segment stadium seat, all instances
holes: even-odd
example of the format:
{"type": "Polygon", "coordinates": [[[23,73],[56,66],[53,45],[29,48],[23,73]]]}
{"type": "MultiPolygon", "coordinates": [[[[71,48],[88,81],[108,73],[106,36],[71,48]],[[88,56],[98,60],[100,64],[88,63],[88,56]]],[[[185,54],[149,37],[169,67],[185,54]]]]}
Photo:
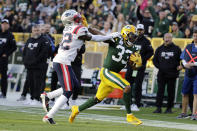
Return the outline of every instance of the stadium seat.
{"type": "Polygon", "coordinates": [[[162,46],[163,40],[162,38],[161,38],[152,38],[151,43],[154,50],[155,51],[161,44],[162,46]]]}
{"type": "Polygon", "coordinates": [[[60,34],[55,34],[51,35],[55,38],[55,45],[57,45],[61,42],[62,38],[62,35],[60,34]]]}
{"type": "Polygon", "coordinates": [[[24,43],[30,38],[31,34],[29,33],[13,33],[15,38],[16,42],[24,42],[24,43]]]}
{"type": "Polygon", "coordinates": [[[192,39],[185,39],[185,45],[187,45],[191,43],[192,41],[192,39]]]}
{"type": "Polygon", "coordinates": [[[185,39],[181,38],[175,38],[177,39],[173,39],[173,41],[175,44],[175,45],[179,46],[183,51],[186,45],[185,42],[185,39]]]}

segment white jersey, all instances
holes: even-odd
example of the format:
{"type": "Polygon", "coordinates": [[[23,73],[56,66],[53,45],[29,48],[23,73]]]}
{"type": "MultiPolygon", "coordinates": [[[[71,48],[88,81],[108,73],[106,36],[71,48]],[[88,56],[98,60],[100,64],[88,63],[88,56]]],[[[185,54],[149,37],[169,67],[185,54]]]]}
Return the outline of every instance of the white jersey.
{"type": "Polygon", "coordinates": [[[71,65],[71,61],[72,63],[77,55],[77,52],[81,47],[84,43],[84,40],[79,40],[78,37],[81,36],[86,35],[88,33],[88,29],[87,28],[82,26],[83,25],[74,25],[72,26],[65,26],[64,30],[63,31],[63,35],[62,40],[59,46],[58,52],[54,59],[53,58],[53,62],[62,63],[62,64],[71,65]]]}

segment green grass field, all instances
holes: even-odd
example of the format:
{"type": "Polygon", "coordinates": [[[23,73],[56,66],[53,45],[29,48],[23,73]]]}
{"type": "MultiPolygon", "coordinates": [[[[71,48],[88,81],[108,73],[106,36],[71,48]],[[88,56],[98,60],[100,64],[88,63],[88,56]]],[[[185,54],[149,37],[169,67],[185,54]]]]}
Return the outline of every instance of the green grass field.
{"type": "MultiPolygon", "coordinates": [[[[109,121],[105,121],[105,119],[112,119],[110,117],[118,117],[119,117],[124,119],[125,115],[126,112],[121,110],[113,110],[115,109],[107,110],[87,110],[80,114],[83,114],[78,116],[73,124],[68,123],[68,117],[70,113],[70,111],[62,111],[64,110],[59,111],[55,118],[54,118],[57,124],[58,125],[50,125],[42,122],[42,117],[45,115],[41,108],[21,107],[12,107],[0,106],[0,131],[64,131],[119,131],[174,131],[179,130],[181,129],[176,129],[160,127],[154,127],[142,125],[138,126],[134,126],[126,123],[122,123],[109,121]],[[97,116],[101,116],[101,120],[97,120],[97,116]],[[105,118],[105,116],[111,116],[109,117],[105,118]]],[[[179,112],[180,114],[180,109],[174,109],[175,113],[166,115],[167,114],[154,114],[151,112],[155,109],[153,108],[145,108],[147,109],[142,108],[140,112],[135,112],[136,116],[141,119],[156,120],[170,122],[176,122],[186,124],[196,124],[197,126],[197,121],[192,121],[187,119],[183,120],[179,120],[175,119],[175,118],[179,112]]],[[[168,127],[168,125],[165,126],[168,127]]]]}

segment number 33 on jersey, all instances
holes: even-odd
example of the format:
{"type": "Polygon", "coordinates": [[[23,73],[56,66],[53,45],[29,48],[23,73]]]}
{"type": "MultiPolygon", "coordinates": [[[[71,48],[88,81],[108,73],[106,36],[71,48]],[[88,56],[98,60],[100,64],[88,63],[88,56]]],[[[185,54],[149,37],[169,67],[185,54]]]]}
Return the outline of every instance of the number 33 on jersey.
{"type": "Polygon", "coordinates": [[[126,46],[127,45],[123,43],[123,39],[119,38],[117,38],[114,43],[109,43],[108,54],[104,62],[104,68],[106,68],[110,70],[118,73],[119,72],[124,68],[127,63],[128,60],[130,55],[138,50],[133,46],[130,47],[126,46]]]}

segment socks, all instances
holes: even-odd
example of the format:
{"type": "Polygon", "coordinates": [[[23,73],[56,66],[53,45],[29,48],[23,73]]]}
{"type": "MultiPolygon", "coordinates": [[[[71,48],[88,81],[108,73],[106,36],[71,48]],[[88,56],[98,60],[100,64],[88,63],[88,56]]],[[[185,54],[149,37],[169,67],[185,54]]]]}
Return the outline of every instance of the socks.
{"type": "Polygon", "coordinates": [[[63,94],[63,89],[61,88],[58,89],[51,92],[47,93],[47,97],[50,99],[56,98],[57,97],[63,94]]]}
{"type": "Polygon", "coordinates": [[[90,98],[83,104],[79,106],[79,112],[84,110],[95,105],[96,105],[94,98],[93,96],[92,98],[90,98]]]}
{"type": "Polygon", "coordinates": [[[57,100],[55,103],[55,104],[52,108],[47,114],[47,115],[49,118],[53,118],[55,114],[59,109],[60,108],[64,105],[62,104],[65,104],[68,99],[63,95],[61,95],[57,100]]]}
{"type": "Polygon", "coordinates": [[[130,92],[128,93],[124,93],[123,95],[123,99],[125,103],[125,106],[127,114],[130,114],[131,112],[130,106],[131,102],[130,104],[131,100],[131,93],[130,92]]]}

